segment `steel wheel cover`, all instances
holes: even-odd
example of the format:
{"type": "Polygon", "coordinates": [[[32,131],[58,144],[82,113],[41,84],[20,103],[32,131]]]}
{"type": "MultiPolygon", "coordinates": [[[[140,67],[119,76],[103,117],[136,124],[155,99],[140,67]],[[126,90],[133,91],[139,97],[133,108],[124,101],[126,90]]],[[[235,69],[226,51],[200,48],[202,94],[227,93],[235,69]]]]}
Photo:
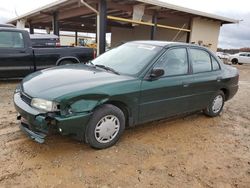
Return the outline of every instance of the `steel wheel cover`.
{"type": "Polygon", "coordinates": [[[120,129],[120,122],[118,118],[116,116],[112,115],[108,115],[104,117],[97,123],[97,124],[95,128],[95,136],[96,140],[100,143],[108,143],[112,141],[117,135],[120,129]]]}
{"type": "Polygon", "coordinates": [[[214,113],[218,113],[221,109],[223,105],[223,97],[221,95],[217,95],[219,96],[216,96],[213,102],[212,109],[214,113]]]}

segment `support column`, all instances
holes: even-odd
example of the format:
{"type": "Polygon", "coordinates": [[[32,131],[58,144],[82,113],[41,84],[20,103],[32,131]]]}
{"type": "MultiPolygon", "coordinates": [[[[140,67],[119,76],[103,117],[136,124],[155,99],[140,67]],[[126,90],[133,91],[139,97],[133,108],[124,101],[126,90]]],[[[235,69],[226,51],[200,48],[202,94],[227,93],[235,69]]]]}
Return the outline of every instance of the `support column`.
{"type": "Polygon", "coordinates": [[[156,35],[157,27],[157,14],[155,11],[152,18],[152,23],[155,25],[151,27],[151,33],[150,40],[154,40],[156,35]]]}
{"type": "Polygon", "coordinates": [[[32,24],[30,22],[29,25],[29,30],[30,34],[34,34],[34,28],[32,24]]]}
{"type": "Polygon", "coordinates": [[[78,33],[79,32],[75,31],[75,46],[79,45],[78,44],[78,33]]]}
{"type": "MultiPolygon", "coordinates": [[[[190,43],[191,42],[190,39],[191,32],[187,32],[186,41],[186,43],[190,43]]],[[[188,24],[188,29],[192,30],[191,29],[192,20],[191,18],[188,24]]]]}
{"type": "Polygon", "coordinates": [[[99,15],[97,15],[97,31],[98,49],[98,55],[100,55],[105,52],[106,44],[106,37],[107,19],[107,4],[106,0],[99,0],[98,7],[99,15]]]}
{"type": "Polygon", "coordinates": [[[58,16],[58,12],[54,12],[53,15],[52,23],[53,33],[58,36],[59,36],[59,25],[58,16]]]}

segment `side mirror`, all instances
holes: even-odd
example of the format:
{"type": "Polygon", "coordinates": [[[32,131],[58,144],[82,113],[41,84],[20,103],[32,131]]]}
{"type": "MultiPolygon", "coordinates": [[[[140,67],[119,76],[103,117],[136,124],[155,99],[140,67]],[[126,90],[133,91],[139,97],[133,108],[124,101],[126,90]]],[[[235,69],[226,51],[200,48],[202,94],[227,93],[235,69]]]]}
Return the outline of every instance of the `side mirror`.
{"type": "Polygon", "coordinates": [[[153,69],[150,74],[147,80],[155,80],[164,75],[165,73],[166,72],[162,69],[153,69]]]}

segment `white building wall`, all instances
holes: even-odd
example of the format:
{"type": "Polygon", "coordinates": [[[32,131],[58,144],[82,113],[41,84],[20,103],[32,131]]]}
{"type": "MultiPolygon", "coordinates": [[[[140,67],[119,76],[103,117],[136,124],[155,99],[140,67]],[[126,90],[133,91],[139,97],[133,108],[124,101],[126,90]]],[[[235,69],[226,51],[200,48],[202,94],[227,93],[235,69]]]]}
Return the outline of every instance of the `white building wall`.
{"type": "Polygon", "coordinates": [[[199,43],[207,47],[208,47],[215,52],[217,51],[218,39],[219,36],[221,23],[218,21],[213,21],[200,18],[193,18],[191,26],[191,29],[190,42],[197,44],[199,44],[199,43]]]}

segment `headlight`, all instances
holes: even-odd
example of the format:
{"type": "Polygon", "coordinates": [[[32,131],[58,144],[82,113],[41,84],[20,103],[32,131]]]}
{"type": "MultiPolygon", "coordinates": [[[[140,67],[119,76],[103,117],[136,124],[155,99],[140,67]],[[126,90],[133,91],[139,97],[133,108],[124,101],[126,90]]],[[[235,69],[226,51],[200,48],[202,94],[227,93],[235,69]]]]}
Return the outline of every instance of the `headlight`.
{"type": "Polygon", "coordinates": [[[21,85],[19,83],[16,87],[14,94],[15,93],[20,93],[21,89],[21,85]]]}
{"type": "Polygon", "coordinates": [[[52,101],[50,101],[42,99],[37,98],[33,98],[31,102],[31,106],[32,106],[38,109],[50,112],[57,111],[58,109],[58,104],[52,101]]]}

